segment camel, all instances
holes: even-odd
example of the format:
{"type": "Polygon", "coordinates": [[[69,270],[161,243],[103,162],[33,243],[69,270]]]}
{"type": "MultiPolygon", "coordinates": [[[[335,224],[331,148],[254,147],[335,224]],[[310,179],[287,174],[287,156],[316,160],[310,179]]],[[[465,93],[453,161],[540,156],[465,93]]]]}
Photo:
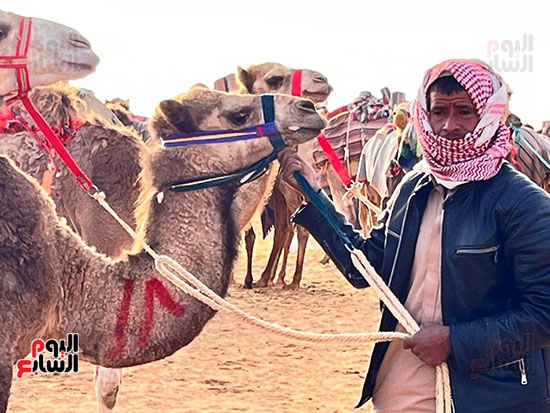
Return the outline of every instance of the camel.
{"type": "MultiPolygon", "coordinates": [[[[368,140],[381,128],[387,123],[391,105],[398,102],[404,95],[397,91],[389,98],[389,91],[386,87],[381,90],[384,97],[380,99],[376,98],[368,91],[364,91],[350,104],[334,111],[329,116],[329,124],[324,133],[353,181],[357,174],[362,149],[368,140]]],[[[320,168],[326,164],[326,180],[336,209],[345,215],[350,223],[359,228],[355,204],[345,201],[348,190],[320,147],[316,147],[313,155],[316,160],[316,165],[320,168]]]]}
{"type": "MultiPolygon", "coordinates": [[[[274,282],[278,263],[282,256],[282,261],[276,284],[281,284],[283,288],[293,290],[298,289],[301,281],[307,243],[310,233],[302,227],[293,225],[290,219],[292,215],[304,200],[301,194],[281,179],[277,179],[273,191],[270,203],[274,213],[274,238],[272,250],[265,268],[259,280],[252,285],[256,287],[266,287],[274,282]],[[287,260],[295,230],[296,230],[298,243],[295,271],[289,284],[285,283],[287,260]]],[[[312,154],[314,140],[298,146],[298,154],[308,163],[313,164],[312,154]]],[[[245,286],[252,284],[251,271],[245,280],[245,286]]]]}
{"type": "MultiPolygon", "coordinates": [[[[27,68],[29,76],[29,82],[31,87],[50,84],[63,80],[75,79],[83,77],[93,72],[100,60],[91,49],[90,44],[83,36],[73,29],[60,24],[36,18],[31,18],[32,23],[27,55],[27,68]]],[[[0,56],[4,57],[15,56],[18,42],[20,27],[23,18],[15,14],[6,12],[0,10],[0,56]]],[[[2,103],[13,93],[18,91],[16,70],[3,68],[0,61],[0,95],[2,103]]]]}
{"type": "MultiPolygon", "coordinates": [[[[76,90],[76,96],[85,102],[86,106],[86,113],[90,114],[94,114],[98,116],[105,121],[106,121],[115,126],[126,126],[120,119],[115,111],[114,111],[105,104],[100,101],[95,95],[93,91],[84,88],[80,88],[76,90]]],[[[65,88],[65,90],[70,90],[72,95],[73,90],[68,87],[68,84],[65,88]]]]}
{"type": "Polygon", "coordinates": [[[105,107],[114,113],[114,114],[123,125],[131,130],[136,132],[146,143],[149,139],[149,133],[147,129],[148,119],[143,117],[134,115],[130,110],[130,105],[129,100],[125,100],[118,98],[116,98],[105,102],[105,107]]]}
{"type": "Polygon", "coordinates": [[[550,139],[545,133],[537,133],[533,128],[528,125],[522,124],[521,120],[515,114],[510,114],[507,119],[506,123],[510,130],[514,145],[514,149],[507,158],[517,169],[529,177],[535,183],[550,193],[550,168],[547,166],[550,162],[550,139]],[[526,142],[515,133],[515,128],[517,128],[526,142]],[[544,161],[539,160],[539,155],[544,161]]]}
{"type": "MultiPolygon", "coordinates": [[[[52,86],[33,89],[30,94],[31,99],[50,125],[67,125],[77,118],[83,125],[66,146],[83,171],[107,194],[107,200],[119,214],[133,229],[137,226],[133,211],[139,195],[138,179],[141,168],[139,157],[144,145],[138,137],[131,134],[108,108],[96,99],[92,91],[72,88],[64,84],[57,84],[52,86]]],[[[55,203],[58,215],[65,218],[73,230],[78,233],[87,244],[95,247],[97,251],[105,254],[114,259],[124,259],[135,244],[123,228],[94,200],[82,190],[63,163],[50,185],[50,194],[55,203]]],[[[8,155],[23,170],[44,183],[43,177],[50,171],[48,154],[40,148],[36,139],[28,133],[22,132],[13,135],[0,135],[0,151],[8,155]]],[[[122,378],[122,369],[113,369],[97,366],[94,374],[99,413],[113,412],[122,378]]],[[[24,118],[28,116],[20,105],[14,105],[13,111],[24,118]]]]}
{"type": "MultiPolygon", "coordinates": [[[[0,188],[4,196],[0,202],[0,270],[6,287],[0,291],[0,325],[5,333],[0,342],[0,411],[6,411],[13,363],[27,354],[33,338],[44,337],[58,338],[72,331],[79,334],[82,359],[96,364],[118,368],[142,364],[167,357],[194,339],[215,312],[155,277],[152,260],[142,252],[133,254],[125,261],[114,261],[86,246],[79,237],[57,218],[54,205],[33,179],[27,176],[3,156],[0,160],[0,188]],[[154,316],[155,294],[164,308],[154,316]]],[[[231,153],[226,146],[213,148],[205,156],[205,148],[194,147],[161,149],[160,138],[175,133],[224,128],[238,128],[261,122],[261,97],[249,96],[232,96],[213,91],[193,90],[183,97],[161,102],[151,120],[152,142],[141,155],[140,198],[136,212],[139,232],[158,252],[171,255],[219,294],[225,295],[237,249],[238,229],[232,215],[232,201],[236,185],[232,183],[199,191],[193,194],[167,191],[165,186],[177,179],[220,171],[227,172],[245,166],[272,151],[267,139],[249,143],[233,143],[231,153]]],[[[315,137],[326,124],[310,103],[298,98],[276,96],[276,123],[288,144],[296,144],[315,137]]]]}
{"type": "MultiPolygon", "coordinates": [[[[81,91],[63,84],[57,84],[52,86],[33,89],[29,96],[49,124],[60,131],[66,126],[77,124],[82,125],[66,145],[69,152],[83,170],[107,195],[108,201],[126,222],[135,229],[134,206],[140,193],[136,183],[141,170],[139,155],[142,145],[141,140],[126,130],[114,115],[108,116],[110,112],[88,91],[83,95],[81,91]],[[105,115],[98,117],[96,110],[105,115]],[[86,101],[81,100],[79,96],[84,96],[86,101]]],[[[48,184],[44,184],[50,174],[52,166],[47,152],[41,149],[36,139],[27,132],[21,132],[14,135],[8,134],[0,134],[0,153],[5,153],[22,169],[48,187],[51,196],[55,203],[59,215],[66,218],[72,229],[80,235],[86,243],[112,258],[122,258],[133,248],[133,241],[118,223],[86,193],[82,191],[67,168],[61,163],[55,179],[48,179],[48,184]]],[[[31,120],[21,104],[15,104],[12,108],[13,113],[27,120],[31,120]]]]}
{"type": "Polygon", "coordinates": [[[358,215],[361,229],[364,235],[368,236],[372,227],[376,225],[378,221],[377,217],[386,206],[389,199],[405,175],[419,159],[416,155],[416,142],[413,125],[409,122],[410,112],[410,102],[402,102],[394,107],[392,121],[376,132],[374,136],[369,139],[362,150],[358,169],[356,186],[352,188],[346,196],[351,197],[357,197],[360,201],[358,215]],[[401,155],[407,153],[407,158],[401,155]],[[409,150],[409,145],[414,148],[409,150]]]}
{"type": "MultiPolygon", "coordinates": [[[[293,229],[287,217],[287,211],[295,205],[297,199],[291,188],[283,182],[276,180],[277,169],[273,166],[265,177],[252,184],[261,189],[266,195],[259,204],[251,203],[247,194],[253,192],[246,188],[237,191],[236,204],[242,206],[237,220],[239,227],[245,230],[245,242],[247,254],[247,271],[244,284],[244,288],[252,288],[253,284],[252,262],[254,245],[256,236],[254,230],[250,225],[253,216],[262,212],[273,189],[277,194],[278,201],[275,211],[275,236],[273,248],[267,265],[259,281],[253,286],[267,286],[266,278],[275,271],[281,252],[284,247],[282,241],[288,238],[292,241],[293,229]],[[288,202],[285,201],[285,195],[288,195],[288,202]]],[[[215,87],[224,88],[231,92],[240,93],[244,92],[253,94],[272,93],[293,94],[293,77],[295,70],[274,62],[268,62],[262,64],[249,66],[245,69],[239,67],[236,75],[230,75],[215,82],[215,87]]],[[[301,73],[301,87],[298,94],[311,100],[317,104],[324,103],[332,91],[332,86],[328,83],[327,78],[320,73],[312,70],[304,69],[301,73]]],[[[307,233],[299,229],[300,239],[299,258],[305,254],[305,246],[307,242],[307,233]]],[[[304,259],[298,258],[296,274],[295,279],[299,282],[304,259]]],[[[313,143],[311,140],[301,150],[306,153],[311,152],[313,143]]]]}

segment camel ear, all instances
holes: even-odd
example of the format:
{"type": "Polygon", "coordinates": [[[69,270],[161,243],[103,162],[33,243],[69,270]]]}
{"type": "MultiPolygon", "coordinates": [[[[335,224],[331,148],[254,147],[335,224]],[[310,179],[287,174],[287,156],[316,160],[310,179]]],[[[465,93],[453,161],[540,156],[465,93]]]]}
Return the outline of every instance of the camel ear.
{"type": "Polygon", "coordinates": [[[248,93],[252,93],[253,87],[253,79],[249,72],[248,72],[244,69],[240,67],[238,67],[237,72],[237,78],[240,83],[244,86],[248,93]]]}
{"type": "Polygon", "coordinates": [[[111,109],[111,110],[118,119],[123,125],[128,127],[132,125],[132,121],[129,117],[128,114],[123,111],[119,109],[111,109]]]}
{"type": "Polygon", "coordinates": [[[198,129],[193,120],[188,109],[180,103],[174,100],[166,100],[161,102],[159,106],[161,111],[167,120],[179,131],[185,133],[191,133],[197,131],[198,129]]]}

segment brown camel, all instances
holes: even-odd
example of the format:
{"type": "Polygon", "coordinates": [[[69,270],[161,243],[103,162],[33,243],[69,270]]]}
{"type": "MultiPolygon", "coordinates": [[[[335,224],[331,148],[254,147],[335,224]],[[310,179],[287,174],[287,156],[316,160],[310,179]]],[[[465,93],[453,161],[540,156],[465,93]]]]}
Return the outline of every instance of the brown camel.
{"type": "Polygon", "coordinates": [[[547,162],[546,163],[550,162],[550,138],[544,134],[535,132],[532,128],[526,125],[522,125],[520,120],[516,117],[519,123],[515,124],[526,141],[516,136],[509,119],[508,123],[511,128],[511,132],[514,139],[514,147],[515,151],[508,156],[508,160],[519,170],[526,175],[535,183],[550,193],[550,169],[539,159],[538,155],[547,162]]]}
{"type": "MultiPolygon", "coordinates": [[[[141,364],[166,357],[195,338],[215,312],[155,277],[152,260],[143,253],[131,255],[127,262],[111,260],[89,248],[57,218],[54,207],[36,183],[20,172],[5,158],[0,159],[0,189],[4,195],[0,204],[0,271],[7,287],[0,291],[0,325],[4,332],[0,345],[0,411],[6,411],[13,363],[28,353],[31,339],[41,337],[59,338],[72,331],[80,335],[81,357],[90,362],[110,367],[123,367],[141,364]],[[153,317],[155,301],[147,298],[162,295],[160,311],[153,317]]],[[[249,144],[233,143],[230,157],[226,148],[212,147],[204,157],[205,148],[192,147],[162,150],[159,138],[172,133],[209,129],[244,127],[261,122],[261,99],[253,96],[231,96],[213,91],[193,90],[181,98],[161,102],[151,123],[154,138],[141,157],[142,164],[140,201],[136,211],[139,233],[146,234],[146,241],[161,253],[171,255],[218,293],[225,294],[235,256],[238,231],[232,215],[231,203],[236,184],[228,184],[190,194],[170,192],[164,189],[170,182],[182,178],[222,171],[227,172],[246,165],[269,153],[272,149],[266,138],[249,144]]],[[[310,102],[278,95],[275,99],[277,110],[276,123],[288,144],[296,144],[312,138],[325,126],[324,120],[315,112],[310,102]]]]}
{"type": "MultiPolygon", "coordinates": [[[[387,122],[389,107],[387,102],[384,98],[380,99],[375,98],[370,92],[364,91],[350,104],[329,114],[329,123],[324,133],[342,163],[353,181],[357,174],[361,152],[363,147],[379,128],[383,127],[387,122]]],[[[346,197],[347,189],[320,146],[316,146],[313,156],[319,169],[326,166],[326,180],[336,209],[345,215],[350,223],[357,225],[357,216],[356,209],[352,202],[348,202],[346,197]]],[[[385,87],[381,92],[385,95],[389,95],[389,91],[385,87]]],[[[397,101],[397,96],[402,95],[396,91],[392,100],[397,101]]]]}
{"type": "MultiPolygon", "coordinates": [[[[30,94],[30,98],[49,124],[59,130],[74,123],[83,124],[65,146],[81,168],[107,196],[107,200],[126,222],[135,228],[134,208],[139,194],[137,182],[140,171],[139,155],[142,145],[141,140],[121,126],[117,127],[111,123],[118,120],[95,116],[95,111],[102,107],[93,104],[93,112],[89,112],[87,102],[91,102],[89,93],[85,102],[79,98],[79,90],[62,84],[34,89],[30,94]]],[[[58,162],[59,170],[50,185],[50,194],[55,203],[59,216],[66,218],[72,229],[80,235],[86,243],[112,258],[122,258],[133,247],[133,241],[118,223],[88,195],[77,184],[69,170],[58,162]]],[[[51,164],[47,152],[41,149],[36,139],[27,132],[12,134],[0,134],[0,153],[5,153],[22,169],[43,183],[49,175],[51,164]]],[[[16,104],[11,110],[29,121],[30,119],[22,105],[16,104]]]]}
{"type": "MultiPolygon", "coordinates": [[[[32,89],[30,98],[51,126],[69,125],[73,120],[89,119],[77,132],[67,145],[68,150],[79,165],[98,187],[106,193],[108,202],[133,229],[137,226],[134,211],[139,195],[138,177],[141,171],[140,153],[144,151],[144,145],[140,139],[124,129],[117,117],[88,90],[74,89],[62,84],[32,89]]],[[[50,194],[55,202],[57,214],[66,219],[72,229],[80,235],[85,242],[113,259],[123,259],[135,243],[117,222],[94,200],[82,190],[64,164],[60,164],[56,178],[50,184],[50,194]]],[[[22,169],[43,183],[50,170],[48,154],[39,147],[36,139],[25,131],[14,135],[0,134],[0,152],[6,153],[22,169]]],[[[95,373],[96,394],[100,413],[113,412],[122,379],[122,370],[96,366],[95,373]]],[[[13,111],[25,118],[29,117],[20,105],[14,105],[13,111]]]]}
{"type": "MultiPolygon", "coordinates": [[[[32,17],[32,23],[27,55],[30,86],[37,86],[50,84],[62,80],[75,79],[83,77],[94,71],[100,59],[92,52],[88,41],[73,29],[56,23],[32,17]],[[56,47],[44,47],[44,45],[55,45],[56,47]]],[[[16,52],[21,16],[0,10],[0,56],[14,56],[16,52]]],[[[0,69],[0,96],[4,102],[6,96],[18,90],[16,72],[12,69],[0,69]]]]}
{"type": "MultiPolygon", "coordinates": [[[[245,288],[252,288],[253,275],[252,266],[253,250],[256,236],[254,230],[250,225],[253,216],[262,212],[275,184],[278,201],[275,209],[275,235],[273,248],[266,268],[255,286],[267,286],[266,277],[276,270],[277,264],[284,246],[282,241],[290,237],[292,241],[293,228],[287,219],[288,209],[295,205],[296,198],[291,189],[283,183],[276,179],[278,168],[272,167],[265,177],[251,184],[264,191],[265,196],[259,204],[252,203],[248,198],[248,189],[238,190],[236,200],[237,205],[242,205],[237,220],[239,227],[245,230],[245,239],[247,255],[247,271],[244,284],[245,288]],[[285,201],[287,193],[291,204],[287,205],[285,201]]],[[[277,63],[268,62],[262,64],[250,66],[245,69],[239,68],[236,77],[231,75],[216,82],[216,86],[220,85],[225,78],[223,85],[233,92],[245,92],[254,94],[273,93],[292,94],[292,81],[295,69],[289,68],[277,63]]],[[[332,87],[321,73],[304,68],[302,72],[300,94],[318,104],[325,101],[332,91],[332,87]]],[[[305,253],[305,246],[307,242],[307,233],[299,230],[300,238],[300,246],[299,257],[303,257],[305,253]]],[[[296,273],[295,279],[300,282],[303,260],[298,259],[296,273]]]]}
{"type": "Polygon", "coordinates": [[[118,119],[124,126],[137,133],[143,141],[147,142],[150,137],[147,129],[148,123],[148,119],[143,117],[137,116],[131,112],[129,100],[125,100],[118,98],[116,98],[105,102],[105,107],[109,109],[118,119]]]}

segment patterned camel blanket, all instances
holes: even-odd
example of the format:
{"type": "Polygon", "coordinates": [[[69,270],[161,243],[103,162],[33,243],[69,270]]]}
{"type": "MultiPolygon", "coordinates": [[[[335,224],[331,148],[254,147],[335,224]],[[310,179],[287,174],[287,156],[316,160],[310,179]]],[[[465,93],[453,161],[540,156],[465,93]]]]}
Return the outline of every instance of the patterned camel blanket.
{"type": "Polygon", "coordinates": [[[550,171],[538,158],[533,149],[544,159],[550,163],[550,140],[547,136],[536,132],[527,126],[524,126],[519,128],[522,135],[529,143],[529,145],[514,135],[514,147],[517,152],[515,158],[519,164],[519,169],[533,180],[537,185],[541,186],[550,171]]]}
{"type": "MultiPolygon", "coordinates": [[[[391,105],[389,95],[389,91],[386,87],[382,91],[385,96],[380,99],[373,96],[370,92],[366,91],[361,93],[358,98],[348,105],[334,111],[328,115],[328,124],[323,133],[339,158],[345,165],[346,161],[359,158],[363,147],[368,140],[382,127],[388,122],[391,111],[391,105]]],[[[317,141],[313,150],[313,156],[316,167],[320,168],[327,162],[328,157],[317,141]]]]}

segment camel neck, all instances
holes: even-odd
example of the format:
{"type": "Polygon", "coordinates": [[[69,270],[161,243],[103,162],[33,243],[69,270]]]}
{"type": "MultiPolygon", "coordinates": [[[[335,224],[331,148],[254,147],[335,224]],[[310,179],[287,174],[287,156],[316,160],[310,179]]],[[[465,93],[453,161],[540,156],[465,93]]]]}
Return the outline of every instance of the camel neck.
{"type": "MultiPolygon", "coordinates": [[[[155,271],[153,260],[144,252],[128,257],[127,261],[114,261],[93,252],[75,237],[66,237],[69,244],[60,246],[65,252],[66,261],[62,284],[64,308],[60,332],[76,332],[80,334],[83,359],[108,366],[122,367],[164,358],[191,341],[214,314],[211,309],[173,286],[155,271]]],[[[234,188],[231,184],[186,194],[166,191],[161,203],[155,195],[149,195],[147,213],[144,217],[146,224],[146,240],[158,253],[171,256],[213,290],[222,296],[226,294],[233,265],[237,254],[238,232],[231,214],[231,207],[234,188]]],[[[163,183],[174,179],[176,174],[189,172],[183,160],[162,156],[151,164],[148,189],[163,187],[163,183]]]]}

